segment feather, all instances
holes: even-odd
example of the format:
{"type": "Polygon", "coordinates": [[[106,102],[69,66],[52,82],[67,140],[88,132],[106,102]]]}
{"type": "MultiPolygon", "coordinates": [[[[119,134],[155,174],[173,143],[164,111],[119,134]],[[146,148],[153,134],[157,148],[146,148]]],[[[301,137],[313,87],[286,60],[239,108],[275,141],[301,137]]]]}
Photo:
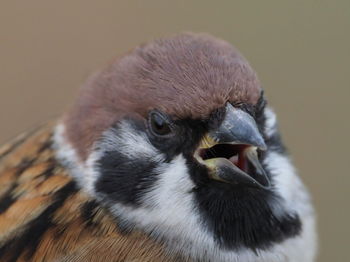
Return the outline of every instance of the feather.
{"type": "Polygon", "coordinates": [[[164,247],[138,231],[129,234],[121,233],[115,221],[107,211],[85,193],[78,189],[75,183],[64,168],[55,160],[51,142],[53,123],[49,123],[33,133],[21,135],[9,143],[0,148],[0,182],[1,186],[0,195],[0,261],[7,261],[135,261],[176,261],[167,256],[164,247]]]}

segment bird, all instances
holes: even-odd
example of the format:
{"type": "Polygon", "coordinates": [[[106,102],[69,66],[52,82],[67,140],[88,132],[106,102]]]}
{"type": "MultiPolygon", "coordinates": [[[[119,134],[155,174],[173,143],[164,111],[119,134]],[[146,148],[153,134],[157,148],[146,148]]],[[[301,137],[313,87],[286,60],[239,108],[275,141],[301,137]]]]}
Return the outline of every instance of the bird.
{"type": "Polygon", "coordinates": [[[205,33],[180,33],[148,42],[113,60],[86,80],[69,109],[61,116],[22,134],[0,148],[0,261],[38,261],[195,262],[267,261],[272,262],[314,262],[317,251],[316,218],[310,195],[297,173],[279,132],[276,114],[268,104],[258,76],[240,52],[228,42],[205,33]]]}

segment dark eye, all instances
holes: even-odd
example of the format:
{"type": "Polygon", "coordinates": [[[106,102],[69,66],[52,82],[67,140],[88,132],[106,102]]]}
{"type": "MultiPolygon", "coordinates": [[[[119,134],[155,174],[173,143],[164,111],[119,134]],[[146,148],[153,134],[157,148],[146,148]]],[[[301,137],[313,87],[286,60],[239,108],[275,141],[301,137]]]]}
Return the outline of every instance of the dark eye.
{"type": "Polygon", "coordinates": [[[161,113],[156,112],[152,112],[150,115],[150,126],[152,130],[152,132],[156,134],[157,135],[163,136],[168,134],[171,133],[171,129],[165,117],[160,114],[161,113]]]}

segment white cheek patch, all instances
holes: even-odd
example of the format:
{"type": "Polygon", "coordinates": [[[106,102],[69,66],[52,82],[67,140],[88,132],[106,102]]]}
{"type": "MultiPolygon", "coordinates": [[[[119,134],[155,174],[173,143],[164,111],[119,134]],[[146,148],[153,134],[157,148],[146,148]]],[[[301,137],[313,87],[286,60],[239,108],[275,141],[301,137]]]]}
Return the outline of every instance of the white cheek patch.
{"type": "Polygon", "coordinates": [[[268,107],[267,107],[264,112],[266,120],[265,126],[265,130],[264,130],[267,137],[271,137],[276,131],[277,133],[277,119],[276,115],[272,109],[268,107]]]}
{"type": "Polygon", "coordinates": [[[294,196],[294,192],[300,192],[299,187],[301,183],[299,178],[296,176],[296,172],[290,161],[287,157],[276,152],[269,152],[265,159],[264,163],[271,174],[272,174],[275,185],[275,189],[278,193],[285,201],[287,207],[289,206],[291,207],[295,205],[291,205],[293,201],[294,196]]]}
{"type": "Polygon", "coordinates": [[[168,164],[163,164],[159,169],[159,178],[153,187],[143,198],[143,205],[137,208],[115,203],[112,208],[112,212],[118,216],[120,216],[129,221],[137,227],[148,232],[154,237],[166,241],[170,249],[191,256],[198,257],[203,252],[202,248],[211,249],[215,248],[213,236],[208,234],[201,224],[199,216],[196,211],[195,204],[191,191],[195,186],[190,177],[184,158],[181,154],[168,164]]]}
{"type": "Polygon", "coordinates": [[[92,196],[96,195],[94,187],[95,183],[100,175],[97,169],[96,164],[102,157],[106,151],[112,151],[117,150],[123,153],[126,157],[133,158],[140,158],[140,156],[158,161],[162,161],[163,157],[153,146],[149,141],[146,135],[137,133],[128,122],[121,122],[118,129],[118,135],[112,130],[108,130],[103,133],[102,136],[101,142],[95,144],[92,151],[85,162],[80,160],[76,151],[69,142],[65,136],[65,128],[63,124],[60,124],[56,126],[53,138],[54,144],[54,148],[56,152],[56,157],[63,165],[67,167],[81,188],[92,196]]]}
{"type": "Polygon", "coordinates": [[[143,205],[137,208],[127,206],[120,204],[113,205],[113,211],[119,215],[126,216],[140,226],[153,227],[158,227],[171,228],[174,226],[181,226],[183,218],[193,213],[193,203],[192,196],[190,192],[193,189],[194,185],[190,179],[183,156],[179,156],[169,164],[163,164],[163,166],[158,169],[159,174],[158,179],[155,184],[143,198],[143,205]],[[128,212],[124,212],[120,210],[128,210],[128,212]]]}
{"type": "Polygon", "coordinates": [[[80,187],[86,192],[93,196],[94,192],[94,184],[99,175],[97,171],[94,167],[95,162],[102,156],[99,152],[95,152],[91,153],[85,163],[80,160],[76,151],[67,140],[64,134],[65,130],[63,123],[56,126],[53,137],[53,146],[56,153],[56,157],[60,163],[66,167],[77,182],[80,187]]]}
{"type": "Polygon", "coordinates": [[[135,131],[129,123],[125,121],[123,121],[119,124],[117,129],[111,129],[104,132],[103,137],[100,144],[99,143],[99,148],[106,152],[107,151],[112,151],[117,150],[122,153],[127,157],[133,159],[138,158],[142,155],[148,158],[156,158],[161,155],[159,151],[151,144],[146,134],[135,131]]]}
{"type": "MultiPolygon", "coordinates": [[[[282,202],[284,210],[298,214],[302,222],[302,231],[300,236],[287,240],[283,243],[276,246],[276,250],[280,250],[279,252],[289,253],[290,259],[285,261],[314,261],[315,254],[317,249],[317,240],[315,220],[315,216],[309,195],[290,160],[287,156],[276,152],[269,152],[265,160],[265,164],[273,177],[275,185],[275,190],[284,201],[282,202]]],[[[278,209],[274,212],[278,214],[278,209]]]]}

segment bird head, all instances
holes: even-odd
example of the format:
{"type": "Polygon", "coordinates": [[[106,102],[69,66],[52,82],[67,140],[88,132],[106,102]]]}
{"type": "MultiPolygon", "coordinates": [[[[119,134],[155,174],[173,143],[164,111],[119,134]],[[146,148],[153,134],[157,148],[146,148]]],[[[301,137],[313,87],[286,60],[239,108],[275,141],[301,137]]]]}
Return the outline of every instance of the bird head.
{"type": "Polygon", "coordinates": [[[202,34],[182,34],[148,43],[111,62],[106,68],[92,76],[82,88],[76,102],[65,116],[56,133],[57,155],[68,166],[81,187],[111,211],[121,229],[126,231],[141,230],[183,254],[194,257],[202,253],[215,260],[215,256],[223,257],[243,253],[254,256],[258,252],[267,252],[281,246],[290,239],[301,239],[304,211],[308,210],[306,202],[299,200],[307,197],[287,157],[278,133],[274,114],[266,105],[266,101],[257,76],[243,56],[227,42],[202,34]]]}

